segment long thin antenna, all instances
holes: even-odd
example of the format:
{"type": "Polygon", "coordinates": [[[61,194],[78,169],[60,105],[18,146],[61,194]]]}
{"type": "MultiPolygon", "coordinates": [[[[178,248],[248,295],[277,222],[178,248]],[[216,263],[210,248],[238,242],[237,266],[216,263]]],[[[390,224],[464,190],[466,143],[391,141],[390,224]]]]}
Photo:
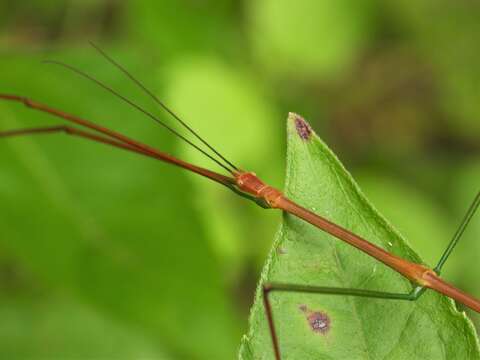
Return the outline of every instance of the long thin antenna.
{"type": "Polygon", "coordinates": [[[50,60],[45,60],[44,63],[57,65],[65,68],[93,82],[107,91],[136,109],[142,113],[158,123],[162,126],[181,139],[196,149],[230,173],[232,172],[228,167],[202,149],[179,133],[168,125],[146,110],[99,80],[80,70],[72,66],[62,62],[50,60]]]}
{"type": "Polygon", "coordinates": [[[89,42],[91,46],[97,50],[105,59],[121,71],[139,87],[155,101],[159,105],[193,135],[224,161],[234,169],[234,170],[238,170],[238,168],[221,154],[186,123],[175,113],[162,101],[151,91],[142,83],[120,64],[112,58],[105,52],[92,42],[89,42]]]}

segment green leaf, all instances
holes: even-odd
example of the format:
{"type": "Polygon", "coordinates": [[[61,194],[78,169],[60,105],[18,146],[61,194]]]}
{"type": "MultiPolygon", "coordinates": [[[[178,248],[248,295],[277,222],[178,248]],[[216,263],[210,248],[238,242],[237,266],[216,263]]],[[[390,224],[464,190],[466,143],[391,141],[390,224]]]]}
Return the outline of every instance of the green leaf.
{"type": "MultiPolygon", "coordinates": [[[[457,312],[452,301],[429,290],[416,302],[291,293],[272,293],[271,297],[276,326],[284,359],[480,359],[478,343],[472,324],[463,313],[457,312]],[[313,312],[321,312],[330,318],[329,329],[324,333],[312,332],[307,317],[313,312]]],[[[294,122],[296,115],[291,114],[288,124],[288,140],[286,194],[300,204],[362,236],[374,243],[406,259],[417,262],[422,261],[401,236],[369,203],[351,177],[335,156],[313,132],[306,141],[298,136],[294,122]]],[[[374,290],[407,293],[411,288],[409,281],[377,261],[297,218],[286,214],[263,272],[260,283],[273,282],[374,290]]],[[[240,359],[273,359],[271,341],[265,317],[259,288],[251,315],[249,332],[243,339],[240,355],[240,359]]],[[[421,221],[420,213],[417,220],[421,221]]]]}
{"type": "MultiPolygon", "coordinates": [[[[450,216],[440,205],[417,189],[396,179],[373,172],[369,173],[356,174],[357,181],[361,186],[363,191],[368,197],[396,226],[407,238],[412,239],[412,245],[425,263],[431,267],[435,265],[451,237],[462,216],[462,213],[454,217],[450,216]],[[418,217],[411,214],[417,214],[422,216],[422,221],[418,221],[418,217]]],[[[444,276],[452,267],[453,258],[449,258],[449,265],[441,272],[444,276]]],[[[465,208],[469,202],[465,202],[465,208]]],[[[455,254],[459,254],[457,248],[455,254]]]]}

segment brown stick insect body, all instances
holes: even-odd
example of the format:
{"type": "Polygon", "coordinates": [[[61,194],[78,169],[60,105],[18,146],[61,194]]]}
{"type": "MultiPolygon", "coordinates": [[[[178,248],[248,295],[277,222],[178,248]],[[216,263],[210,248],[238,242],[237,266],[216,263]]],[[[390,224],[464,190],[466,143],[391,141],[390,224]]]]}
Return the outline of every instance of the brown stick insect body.
{"type": "Polygon", "coordinates": [[[266,184],[253,173],[241,170],[227,160],[185,123],[140,82],[99,48],[92,44],[103,56],[139,86],[156,102],[192,134],[212,151],[212,155],[190,141],[155,116],[114,90],[84,72],[63,63],[51,62],[64,67],[92,81],[149,117],[194,147],[230,173],[229,177],[204,168],[193,165],[119,133],[96,124],[21,96],[5,94],[0,94],[0,99],[22,103],[29,108],[48,113],[88,130],[84,131],[72,126],[65,125],[33,128],[0,132],[0,138],[26,135],[62,133],[106,144],[172,164],[193,172],[226,186],[236,193],[255,202],[263,208],[279,209],[289,213],[344,241],[388,266],[408,279],[416,285],[409,294],[398,294],[355,289],[344,289],[308,286],[292,284],[263,284],[263,298],[276,360],[281,360],[279,340],[276,333],[273,314],[268,295],[274,291],[316,293],[414,301],[422,295],[426,288],[430,288],[455,300],[480,313],[480,301],[447,283],[439,277],[441,268],[452,251],[474,213],[480,204],[480,192],[475,199],[460,227],[435,269],[431,269],[423,265],[408,261],[386,251],[344,228],[306,209],[285,196],[280,190],[266,184]]]}

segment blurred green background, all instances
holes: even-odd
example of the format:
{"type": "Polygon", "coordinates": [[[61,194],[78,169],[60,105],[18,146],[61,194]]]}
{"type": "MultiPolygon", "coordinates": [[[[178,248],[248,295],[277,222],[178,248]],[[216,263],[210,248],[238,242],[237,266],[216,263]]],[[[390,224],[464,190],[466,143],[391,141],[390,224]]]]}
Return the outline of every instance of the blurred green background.
{"type": "MultiPolygon", "coordinates": [[[[302,114],[338,155],[379,210],[408,238],[412,247],[433,266],[480,186],[480,3],[470,1],[338,0],[242,0],[25,0],[0,0],[0,92],[24,95],[110,127],[192,162],[217,169],[154,123],[95,86],[58,67],[41,63],[45,58],[64,61],[91,73],[167,119],[143,94],[87,44],[94,41],[133,72],[233,162],[282,188],[285,151],[285,122],[288,110],[302,114]]],[[[229,359],[235,357],[252,302],[257,277],[280,220],[280,214],[258,208],[213,183],[164,164],[86,141],[55,135],[1,141],[0,147],[0,359],[229,359]]],[[[480,216],[476,217],[445,269],[446,278],[479,297],[480,216]]],[[[57,119],[8,103],[0,103],[0,129],[7,129],[62,123],[57,119]]]]}

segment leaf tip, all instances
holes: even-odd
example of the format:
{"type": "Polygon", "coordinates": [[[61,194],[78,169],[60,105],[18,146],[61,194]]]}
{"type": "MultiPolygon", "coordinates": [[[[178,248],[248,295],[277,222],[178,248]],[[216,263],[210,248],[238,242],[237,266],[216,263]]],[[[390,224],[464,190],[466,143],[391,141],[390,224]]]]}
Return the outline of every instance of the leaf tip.
{"type": "Polygon", "coordinates": [[[313,131],[311,127],[307,121],[302,117],[296,113],[290,112],[288,118],[290,122],[294,125],[297,133],[300,137],[302,140],[307,141],[309,140],[311,136],[313,131]]]}

